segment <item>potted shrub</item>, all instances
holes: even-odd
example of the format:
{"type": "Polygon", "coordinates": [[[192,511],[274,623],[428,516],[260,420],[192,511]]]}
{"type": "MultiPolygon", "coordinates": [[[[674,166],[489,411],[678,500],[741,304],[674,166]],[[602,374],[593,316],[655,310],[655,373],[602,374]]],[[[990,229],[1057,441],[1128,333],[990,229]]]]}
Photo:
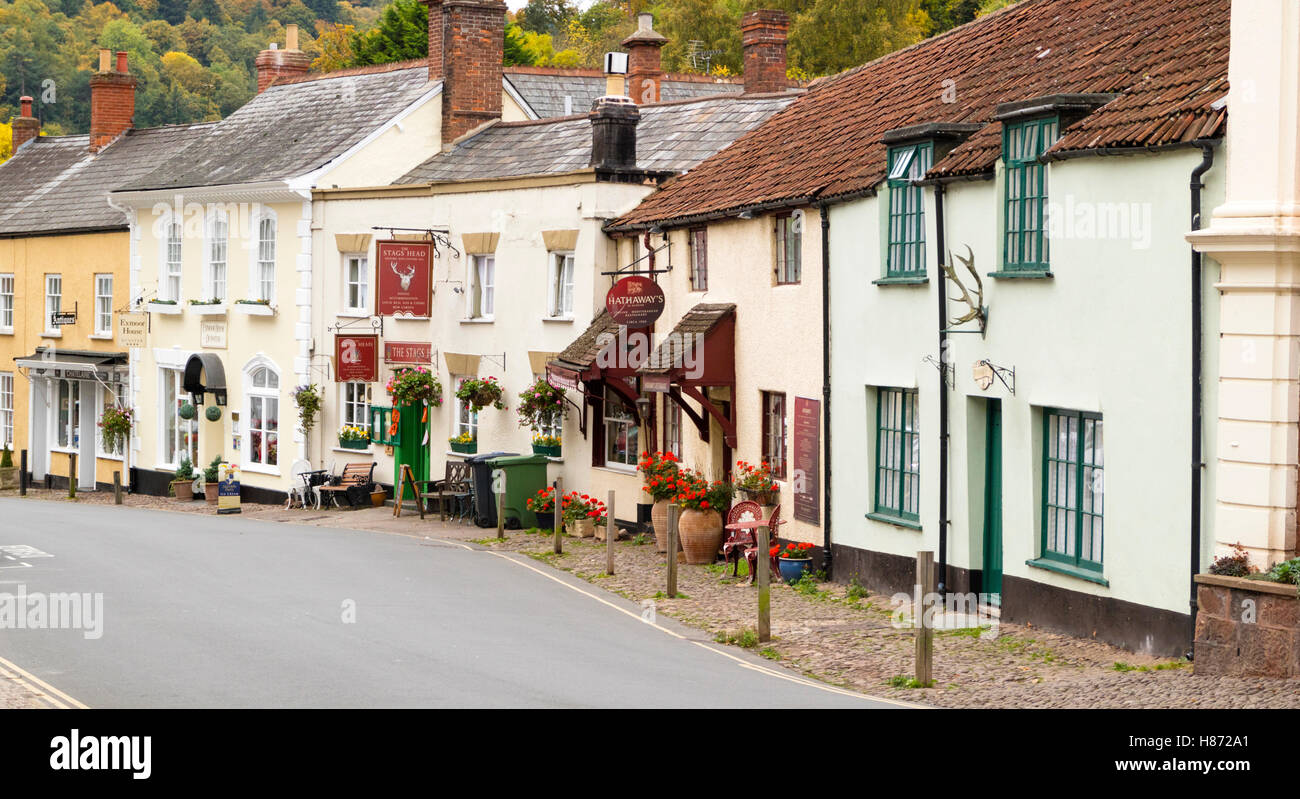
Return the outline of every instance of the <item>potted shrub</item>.
{"type": "Polygon", "coordinates": [[[7,443],[0,451],[0,489],[15,488],[18,486],[17,468],[13,466],[12,455],[7,443]]]}
{"type": "Polygon", "coordinates": [[[552,530],[554,526],[554,487],[546,487],[537,491],[535,495],[526,500],[526,508],[536,514],[537,520],[537,528],[545,530],[552,530]]]}
{"type": "Polygon", "coordinates": [[[192,501],[194,497],[193,486],[196,477],[190,457],[185,454],[181,459],[171,484],[172,492],[176,499],[183,501],[192,501]]]}
{"type": "Polygon", "coordinates": [[[679,532],[687,563],[694,564],[707,564],[713,562],[722,543],[723,523],[721,513],[728,508],[735,493],[734,485],[726,481],[709,481],[702,476],[685,469],[679,471],[676,483],[678,490],[674,500],[683,510],[679,520],[679,532]]]}
{"type": "Polygon", "coordinates": [[[448,440],[452,451],[457,453],[472,454],[477,452],[477,442],[476,437],[467,432],[449,438],[448,440]]]}
{"type": "Polygon", "coordinates": [[[322,400],[317,386],[315,383],[297,386],[292,393],[292,397],[299,413],[300,427],[304,434],[309,434],[314,425],[316,416],[321,408],[322,400]]]}
{"type": "Polygon", "coordinates": [[[369,433],[365,428],[355,425],[346,425],[339,431],[338,440],[340,448],[354,450],[367,450],[371,441],[369,433]]]}
{"type": "Polygon", "coordinates": [[[208,504],[215,505],[218,501],[219,468],[223,459],[223,455],[217,455],[203,471],[203,487],[205,499],[208,504]]]}
{"type": "Polygon", "coordinates": [[[736,488],[746,499],[756,502],[763,507],[770,507],[778,504],[780,487],[778,483],[773,479],[769,464],[765,461],[756,466],[745,461],[737,461],[737,475],[736,488]]]}
{"type": "Polygon", "coordinates": [[[520,426],[529,428],[534,432],[533,447],[534,454],[542,454],[557,458],[560,454],[560,437],[544,435],[540,431],[557,427],[565,417],[564,390],[553,387],[545,379],[539,379],[519,395],[519,401],[516,408],[520,426]]]}
{"type": "Polygon", "coordinates": [[[778,558],[778,567],[781,577],[789,584],[793,585],[806,573],[811,571],[812,555],[813,544],[804,542],[790,542],[783,545],[773,546],[770,551],[771,556],[778,558]]]}
{"type": "Polygon", "coordinates": [[[532,441],[532,447],[534,455],[544,455],[550,457],[560,457],[562,450],[562,442],[561,437],[545,435],[535,435],[532,441]]]}
{"type": "Polygon", "coordinates": [[[484,379],[468,378],[461,381],[457,388],[456,397],[468,405],[474,413],[490,406],[502,411],[506,407],[502,399],[502,388],[496,378],[491,376],[484,379]]]}
{"type": "Polygon", "coordinates": [[[642,475],[644,482],[643,491],[651,495],[653,501],[651,517],[657,552],[665,552],[667,548],[667,524],[668,506],[681,488],[686,485],[678,486],[678,459],[671,453],[656,452],[652,453],[642,453],[638,463],[638,470],[642,475]]]}

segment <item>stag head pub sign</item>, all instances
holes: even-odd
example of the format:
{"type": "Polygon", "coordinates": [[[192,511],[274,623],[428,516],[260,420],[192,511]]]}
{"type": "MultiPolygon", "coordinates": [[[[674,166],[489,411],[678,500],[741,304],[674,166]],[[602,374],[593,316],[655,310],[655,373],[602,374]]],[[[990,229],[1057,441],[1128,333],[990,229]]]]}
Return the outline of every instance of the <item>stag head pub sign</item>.
{"type": "Polygon", "coordinates": [[[432,254],[432,242],[409,242],[386,240],[377,242],[376,261],[376,314],[382,316],[403,316],[427,318],[431,315],[432,254]]]}

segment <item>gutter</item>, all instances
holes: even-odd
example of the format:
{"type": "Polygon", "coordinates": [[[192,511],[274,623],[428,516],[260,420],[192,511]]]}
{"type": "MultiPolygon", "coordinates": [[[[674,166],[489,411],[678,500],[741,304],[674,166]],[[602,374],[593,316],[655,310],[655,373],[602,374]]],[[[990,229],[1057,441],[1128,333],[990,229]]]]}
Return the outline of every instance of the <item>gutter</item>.
{"type": "Polygon", "coordinates": [[[949,366],[946,309],[946,273],[943,268],[946,250],[944,211],[945,183],[935,183],[936,225],[936,245],[939,255],[941,273],[937,275],[938,289],[939,392],[940,402],[939,441],[940,446],[939,465],[939,529],[937,579],[937,592],[940,597],[946,597],[947,585],[947,545],[949,521],[948,512],[948,494],[949,428],[947,370],[949,366]]]}
{"type": "MultiPolygon", "coordinates": [[[[1191,378],[1191,483],[1189,604],[1190,619],[1188,660],[1193,659],[1196,617],[1198,609],[1196,576],[1201,571],[1203,467],[1203,255],[1192,245],[1191,255],[1192,279],[1191,338],[1192,349],[1191,378]]],[[[1199,141],[1203,160],[1192,172],[1190,181],[1191,231],[1201,230],[1203,184],[1201,178],[1214,164],[1214,143],[1210,141],[1199,141]]]]}
{"type": "Polygon", "coordinates": [[[651,221],[604,227],[602,231],[608,234],[621,233],[638,233],[653,227],[670,228],[680,228],[707,222],[738,217],[742,212],[759,213],[768,211],[790,209],[814,205],[814,196],[805,196],[774,201],[691,215],[687,215],[651,221]]]}
{"type": "Polygon", "coordinates": [[[832,516],[831,474],[832,470],[831,453],[832,427],[830,423],[831,398],[831,373],[830,254],[830,203],[824,202],[818,205],[821,225],[822,287],[822,356],[823,386],[822,393],[823,455],[822,479],[823,493],[823,566],[828,580],[833,579],[832,516]]]}

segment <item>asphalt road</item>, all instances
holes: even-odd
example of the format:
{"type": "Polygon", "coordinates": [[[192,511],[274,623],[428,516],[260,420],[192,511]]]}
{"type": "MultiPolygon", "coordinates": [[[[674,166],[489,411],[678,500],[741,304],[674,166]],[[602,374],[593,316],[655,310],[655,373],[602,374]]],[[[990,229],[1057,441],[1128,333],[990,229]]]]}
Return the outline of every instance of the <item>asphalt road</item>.
{"type": "Polygon", "coordinates": [[[531,560],[399,535],[137,509],[0,499],[0,594],[76,592],[104,595],[102,636],[89,640],[82,630],[0,629],[0,656],[90,707],[731,707],[858,708],[898,706],[821,685],[660,617],[655,625],[644,622],[637,605],[531,560]]]}

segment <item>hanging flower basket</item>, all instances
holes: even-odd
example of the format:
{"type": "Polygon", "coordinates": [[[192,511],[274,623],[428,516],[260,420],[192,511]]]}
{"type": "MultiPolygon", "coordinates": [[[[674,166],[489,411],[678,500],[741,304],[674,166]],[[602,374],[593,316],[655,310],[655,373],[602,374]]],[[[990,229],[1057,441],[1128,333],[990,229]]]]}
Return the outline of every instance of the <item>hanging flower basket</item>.
{"type": "Polygon", "coordinates": [[[441,407],[443,401],[441,383],[428,369],[418,367],[400,367],[396,369],[386,385],[386,390],[392,400],[394,407],[426,403],[434,407],[441,407]]]}
{"type": "Polygon", "coordinates": [[[516,408],[520,427],[531,428],[534,432],[557,427],[565,417],[566,409],[564,402],[565,391],[552,386],[543,379],[539,379],[527,389],[520,393],[516,408]]]}
{"type": "Polygon", "coordinates": [[[316,415],[321,410],[322,399],[316,384],[308,384],[295,387],[292,395],[293,399],[298,410],[301,430],[305,433],[309,433],[314,425],[316,415]]]}
{"type": "Polygon", "coordinates": [[[483,379],[469,378],[461,381],[457,388],[456,397],[468,405],[474,413],[490,406],[502,411],[506,407],[502,399],[503,394],[501,385],[494,376],[483,379]]]}
{"type": "Polygon", "coordinates": [[[133,424],[133,413],[131,409],[118,406],[109,406],[104,409],[99,424],[101,431],[101,436],[105,450],[111,452],[116,450],[119,444],[123,444],[128,440],[133,424]]]}

